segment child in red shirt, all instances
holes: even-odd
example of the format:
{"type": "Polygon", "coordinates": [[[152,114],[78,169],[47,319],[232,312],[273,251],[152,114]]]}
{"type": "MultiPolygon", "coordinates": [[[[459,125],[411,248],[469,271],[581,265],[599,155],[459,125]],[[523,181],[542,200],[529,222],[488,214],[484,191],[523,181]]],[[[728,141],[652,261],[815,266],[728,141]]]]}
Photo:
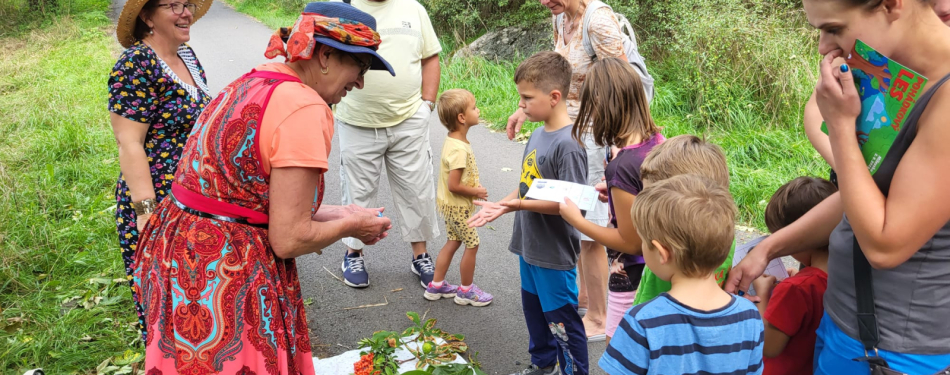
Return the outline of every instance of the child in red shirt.
{"type": "MultiPolygon", "coordinates": [[[[828,249],[824,248],[800,253],[792,256],[806,267],[777,285],[773,276],[764,276],[754,281],[753,286],[760,300],[758,308],[763,317],[765,325],[764,360],[764,375],[803,374],[812,374],[816,332],[823,314],[823,298],[827,285],[828,249]]],[[[768,229],[773,233],[790,224],[837,190],[832,183],[824,179],[809,177],[799,177],[779,188],[771,199],[766,209],[765,218],[768,229]]]]}

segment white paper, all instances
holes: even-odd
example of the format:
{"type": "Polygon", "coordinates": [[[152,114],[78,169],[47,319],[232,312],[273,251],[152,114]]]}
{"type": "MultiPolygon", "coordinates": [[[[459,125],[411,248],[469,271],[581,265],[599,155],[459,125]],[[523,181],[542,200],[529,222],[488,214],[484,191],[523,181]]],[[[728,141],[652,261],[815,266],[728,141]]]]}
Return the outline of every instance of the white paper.
{"type": "Polygon", "coordinates": [[[565,196],[572,201],[582,210],[587,211],[592,209],[598,197],[598,194],[594,187],[565,181],[544,179],[535,179],[532,184],[526,195],[527,198],[563,203],[565,196]]]}
{"type": "MultiPolygon", "coordinates": [[[[763,274],[774,276],[778,282],[785,279],[789,276],[783,262],[779,257],[770,261],[763,274]]],[[[761,236],[736,248],[733,259],[733,268],[758,244],[768,236],[761,236]]],[[[757,295],[750,283],[748,293],[751,295],[757,295]]]]}

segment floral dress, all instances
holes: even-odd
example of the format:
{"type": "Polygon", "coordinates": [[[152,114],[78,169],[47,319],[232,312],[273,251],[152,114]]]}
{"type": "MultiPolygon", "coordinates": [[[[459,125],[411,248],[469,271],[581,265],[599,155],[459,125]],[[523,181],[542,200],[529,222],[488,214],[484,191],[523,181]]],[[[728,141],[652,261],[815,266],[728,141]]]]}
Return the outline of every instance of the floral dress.
{"type": "MultiPolygon", "coordinates": [[[[295,260],[277,258],[268,239],[270,173],[263,161],[270,159],[272,168],[280,158],[272,158],[265,144],[280,144],[281,152],[288,152],[287,147],[298,148],[287,137],[304,138],[302,151],[319,149],[320,170],[325,173],[333,122],[329,107],[311,89],[307,88],[320,112],[301,121],[280,123],[281,138],[275,135],[277,127],[265,117],[272,93],[274,102],[287,102],[295,99],[273,92],[282,84],[304,87],[296,76],[278,72],[255,70],[227,86],[201,115],[185,147],[180,168],[176,172],[171,195],[159,205],[150,219],[136,256],[134,279],[145,314],[148,329],[144,370],[148,375],[202,374],[313,375],[314,371],[308,328],[295,260]]],[[[316,189],[311,209],[316,212],[322,202],[324,187],[322,178],[316,189]]]]}
{"type": "MultiPolygon", "coordinates": [[[[182,150],[198,116],[211,99],[204,71],[191,48],[183,43],[178,50],[178,55],[185,63],[197,87],[185,83],[154,52],[148,45],[139,41],[124,51],[114,67],[109,79],[109,111],[127,119],[149,125],[144,141],[145,152],[148,158],[156,200],[160,202],[169,192],[182,150]]],[[[116,222],[120,247],[127,277],[132,287],[133,300],[137,301],[137,292],[132,282],[133,260],[139,237],[130,191],[120,172],[115,191],[117,204],[116,211],[116,222]]],[[[144,315],[141,307],[136,301],[135,308],[139,318],[139,324],[144,340],[145,334],[144,315]]]]}

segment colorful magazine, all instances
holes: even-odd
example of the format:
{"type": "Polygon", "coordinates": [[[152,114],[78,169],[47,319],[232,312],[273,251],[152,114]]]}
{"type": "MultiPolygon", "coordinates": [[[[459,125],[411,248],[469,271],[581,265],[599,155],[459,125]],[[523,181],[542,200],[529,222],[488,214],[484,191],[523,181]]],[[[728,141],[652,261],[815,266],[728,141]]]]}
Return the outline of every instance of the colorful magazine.
{"type": "MultiPolygon", "coordinates": [[[[858,39],[854,48],[846,60],[851,69],[861,102],[861,114],[857,120],[856,133],[859,145],[869,170],[872,175],[877,171],[903,125],[906,118],[915,106],[917,99],[923,91],[928,79],[879,53],[858,39]]],[[[827,134],[827,126],[822,124],[822,131],[827,134]]]]}

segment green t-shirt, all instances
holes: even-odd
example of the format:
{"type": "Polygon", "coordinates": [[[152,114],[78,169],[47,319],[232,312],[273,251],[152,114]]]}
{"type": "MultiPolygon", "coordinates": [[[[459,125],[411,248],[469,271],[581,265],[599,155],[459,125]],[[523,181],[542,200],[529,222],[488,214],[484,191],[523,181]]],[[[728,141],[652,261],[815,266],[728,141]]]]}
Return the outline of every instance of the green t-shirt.
{"type": "MultiPolygon", "coordinates": [[[[635,296],[634,305],[637,305],[649,301],[658,296],[662,293],[670,291],[671,287],[671,283],[661,279],[652,272],[648,267],[645,267],[635,296]]],[[[725,261],[715,272],[717,283],[721,286],[723,286],[729,271],[732,267],[732,263],[734,255],[736,243],[734,239],[728,256],[725,261]]]]}

